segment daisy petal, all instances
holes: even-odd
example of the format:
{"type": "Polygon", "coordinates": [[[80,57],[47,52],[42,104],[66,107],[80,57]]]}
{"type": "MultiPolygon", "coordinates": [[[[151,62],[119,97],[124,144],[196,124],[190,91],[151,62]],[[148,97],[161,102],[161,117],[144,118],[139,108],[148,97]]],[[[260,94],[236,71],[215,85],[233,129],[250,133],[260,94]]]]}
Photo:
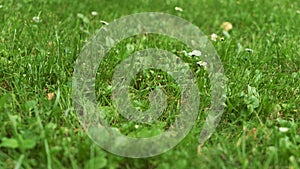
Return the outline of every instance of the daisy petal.
{"type": "Polygon", "coordinates": [[[193,50],[193,51],[188,53],[189,56],[201,56],[202,55],[201,51],[197,50],[193,50]]]}
{"type": "Polygon", "coordinates": [[[180,7],[175,7],[175,10],[181,12],[183,12],[183,9],[180,7]]]}
{"type": "Polygon", "coordinates": [[[290,128],[284,127],[279,127],[279,131],[282,132],[287,132],[289,129],[290,128]]]}

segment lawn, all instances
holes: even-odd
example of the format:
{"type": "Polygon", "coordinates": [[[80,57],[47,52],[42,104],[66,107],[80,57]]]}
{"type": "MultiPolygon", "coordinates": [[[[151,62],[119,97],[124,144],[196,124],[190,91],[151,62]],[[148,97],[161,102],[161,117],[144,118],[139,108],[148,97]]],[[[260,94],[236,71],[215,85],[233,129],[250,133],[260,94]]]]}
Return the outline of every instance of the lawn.
{"type": "Polygon", "coordinates": [[[34,168],[61,169],[68,168],[83,169],[134,169],[139,168],[154,169],[245,168],[284,168],[295,169],[300,168],[300,19],[300,3],[292,0],[273,1],[213,0],[201,0],[182,1],[168,0],[164,2],[156,0],[130,1],[105,0],[100,1],[58,0],[39,1],[29,0],[0,0],[0,169],[19,168],[29,169],[34,168]],[[151,69],[138,73],[130,83],[129,91],[132,105],[137,110],[145,111],[151,107],[147,96],[157,86],[161,86],[166,93],[168,106],[155,123],[138,123],[128,120],[117,113],[113,105],[111,84],[113,74],[117,65],[131,54],[142,49],[152,48],[163,49],[175,54],[188,64],[197,79],[200,100],[198,116],[192,129],[180,143],[165,153],[150,158],[130,158],[115,155],[99,147],[87,134],[79,119],[79,113],[74,105],[74,98],[72,94],[72,79],[77,59],[90,38],[102,27],[121,17],[140,12],[162,12],[180,17],[199,27],[211,42],[218,54],[223,65],[224,73],[227,78],[226,91],[226,106],[220,122],[215,131],[205,143],[199,146],[199,137],[211,104],[210,80],[204,64],[199,65],[200,58],[186,54],[193,50],[178,40],[155,34],[146,34],[130,37],[119,43],[109,51],[106,58],[100,63],[96,76],[95,94],[104,119],[116,130],[130,137],[149,137],[163,132],[172,125],[177,117],[176,112],[180,106],[180,90],[172,77],[160,70],[151,69]],[[223,23],[232,24],[232,29],[224,31],[223,23]],[[217,38],[210,36],[216,34],[217,38]]]}

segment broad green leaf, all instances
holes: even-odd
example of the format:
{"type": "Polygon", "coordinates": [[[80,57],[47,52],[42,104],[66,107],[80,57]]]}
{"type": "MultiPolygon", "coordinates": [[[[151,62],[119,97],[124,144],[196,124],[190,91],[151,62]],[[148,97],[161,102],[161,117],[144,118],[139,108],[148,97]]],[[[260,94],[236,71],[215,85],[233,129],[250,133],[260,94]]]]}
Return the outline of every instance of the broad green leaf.
{"type": "Polygon", "coordinates": [[[25,149],[31,149],[35,147],[36,143],[36,141],[32,139],[25,139],[22,144],[21,146],[25,149]]]}
{"type": "Polygon", "coordinates": [[[31,110],[36,106],[37,102],[34,100],[32,100],[25,103],[25,111],[30,111],[31,110]]]}
{"type": "Polygon", "coordinates": [[[107,166],[107,161],[105,157],[103,156],[100,156],[93,158],[86,162],[85,165],[84,169],[101,169],[107,166]]]}
{"type": "Polygon", "coordinates": [[[16,139],[12,138],[8,138],[4,137],[3,139],[2,137],[2,143],[1,141],[0,147],[13,148],[18,148],[19,144],[18,146],[18,141],[16,139]]]}

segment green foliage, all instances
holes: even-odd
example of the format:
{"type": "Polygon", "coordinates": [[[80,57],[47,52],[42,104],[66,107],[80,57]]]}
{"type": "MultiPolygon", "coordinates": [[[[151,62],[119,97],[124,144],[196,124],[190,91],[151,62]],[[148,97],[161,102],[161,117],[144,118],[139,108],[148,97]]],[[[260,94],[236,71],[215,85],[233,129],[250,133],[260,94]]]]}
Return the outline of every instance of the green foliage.
{"type": "MultiPolygon", "coordinates": [[[[133,1],[96,1],[60,0],[38,1],[0,0],[0,168],[44,168],[51,169],[78,168],[92,169],[107,168],[111,169],[152,168],[167,169],[180,168],[300,168],[300,94],[300,52],[300,35],[300,4],[296,1],[287,0],[281,1],[244,1],[228,0],[212,1],[208,0],[174,1],[168,0],[164,3],[157,0],[133,1]],[[100,63],[97,78],[96,92],[103,118],[112,126],[123,134],[134,137],[149,137],[165,131],[176,120],[176,113],[171,113],[178,109],[179,90],[174,80],[165,73],[155,70],[148,70],[138,74],[131,84],[130,89],[133,107],[139,110],[149,109],[148,93],[156,86],[162,86],[168,97],[168,108],[154,124],[140,124],[129,122],[115,111],[111,99],[111,78],[114,72],[114,67],[133,52],[151,47],[168,50],[182,58],[196,75],[201,99],[198,119],[194,127],[185,139],[170,151],[155,157],[144,159],[131,159],[114,155],[101,149],[89,138],[80,124],[73,106],[72,89],[72,76],[74,63],[86,41],[103,25],[100,20],[110,22],[122,16],[147,11],[163,12],[179,16],[198,26],[209,37],[214,33],[218,35],[217,41],[212,41],[222,61],[228,81],[226,110],[216,131],[197,154],[198,138],[210,106],[210,84],[204,69],[197,65],[198,58],[185,55],[183,51],[192,51],[187,46],[171,38],[151,34],[137,36],[126,39],[109,52],[110,57],[100,63]],[[219,26],[226,21],[231,22],[234,28],[228,32],[224,32],[219,26]],[[182,12],[174,10],[175,6],[182,7],[182,12]],[[49,93],[54,93],[54,98],[47,97],[49,93]],[[91,11],[96,11],[99,15],[92,15],[91,11]]],[[[109,38],[106,43],[112,43],[109,38]]]]}

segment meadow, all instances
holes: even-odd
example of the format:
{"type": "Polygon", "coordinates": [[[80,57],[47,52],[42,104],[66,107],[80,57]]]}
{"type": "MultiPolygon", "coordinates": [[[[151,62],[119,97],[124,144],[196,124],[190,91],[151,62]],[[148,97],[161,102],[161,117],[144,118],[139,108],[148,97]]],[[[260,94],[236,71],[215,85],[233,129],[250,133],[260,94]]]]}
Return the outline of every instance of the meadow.
{"type": "Polygon", "coordinates": [[[49,0],[45,1],[25,0],[0,0],[0,169],[29,169],[33,168],[62,169],[66,168],[83,169],[134,169],[138,168],[152,169],[247,168],[281,168],[295,169],[300,168],[300,34],[300,3],[292,0],[275,1],[213,0],[197,0],[183,1],[175,0],[157,1],[145,0],[141,1],[93,0],[86,1],[72,0],[49,0]],[[149,102],[146,96],[157,85],[163,86],[168,96],[168,110],[153,124],[139,124],[128,121],[113,109],[111,97],[111,77],[117,64],[133,52],[151,47],[167,50],[177,55],[188,64],[196,76],[201,100],[197,120],[189,134],[174,148],[160,155],[148,158],[128,158],[115,155],[102,149],[90,139],[79,122],[72,95],[72,80],[75,62],[89,38],[104,25],[124,16],[143,12],[159,12],[171,14],[182,18],[199,27],[211,42],[220,57],[227,80],[226,95],[226,107],[220,122],[214,133],[203,145],[199,146],[198,139],[210,106],[210,86],[204,63],[196,57],[190,56],[183,51],[192,52],[189,48],[176,40],[154,34],[135,36],[124,40],[111,50],[104,62],[99,64],[96,80],[96,91],[99,104],[103,109],[103,115],[110,125],[124,134],[133,137],[149,137],[164,131],[177,117],[170,112],[177,109],[180,89],[166,73],[156,70],[149,70],[139,74],[131,84],[132,104],[135,108],[143,111],[149,109],[149,102]],[[225,28],[229,24],[233,27],[225,28]]]}

